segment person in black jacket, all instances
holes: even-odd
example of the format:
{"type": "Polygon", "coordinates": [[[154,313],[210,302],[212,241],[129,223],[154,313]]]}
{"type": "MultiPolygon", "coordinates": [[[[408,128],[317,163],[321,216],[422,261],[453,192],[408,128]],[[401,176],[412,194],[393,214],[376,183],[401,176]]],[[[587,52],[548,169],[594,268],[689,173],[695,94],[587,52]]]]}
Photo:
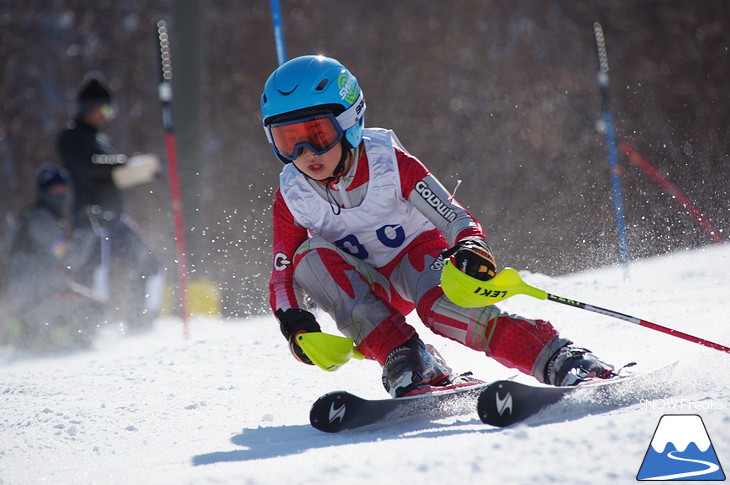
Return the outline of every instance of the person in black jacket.
{"type": "Polygon", "coordinates": [[[110,263],[115,261],[120,263],[128,280],[127,288],[128,298],[123,304],[127,309],[125,323],[129,330],[147,329],[158,315],[164,281],[160,260],[148,242],[144,238],[133,220],[125,213],[121,190],[116,186],[113,175],[114,170],[126,164],[128,157],[112,148],[107,137],[100,131],[112,117],[113,113],[111,92],[99,76],[91,75],[82,85],[78,95],[75,119],[60,134],[57,141],[57,149],[63,164],[70,176],[74,195],[73,202],[73,222],[77,229],[93,230],[100,238],[98,265],[87,274],[88,284],[98,289],[102,287],[102,293],[108,293],[110,263]]]}
{"type": "Polygon", "coordinates": [[[42,352],[79,349],[91,345],[97,326],[101,324],[104,308],[94,296],[92,290],[81,285],[76,279],[77,273],[89,259],[96,238],[92,234],[80,232],[76,238],[70,230],[67,211],[68,201],[68,185],[66,173],[54,165],[46,164],[39,169],[36,176],[36,201],[19,214],[9,226],[10,289],[12,316],[10,331],[12,342],[16,348],[42,352]]]}

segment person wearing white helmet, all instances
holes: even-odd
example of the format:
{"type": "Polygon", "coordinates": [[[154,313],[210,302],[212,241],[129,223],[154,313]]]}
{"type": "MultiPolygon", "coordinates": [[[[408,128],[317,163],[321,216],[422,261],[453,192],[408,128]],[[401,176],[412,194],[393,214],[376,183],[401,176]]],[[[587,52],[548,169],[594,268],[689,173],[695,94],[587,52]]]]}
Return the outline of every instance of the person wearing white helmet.
{"type": "Polygon", "coordinates": [[[266,81],[260,104],[264,129],[276,157],[284,164],[273,206],[273,264],[270,282],[270,303],[293,355],[303,362],[312,363],[294,338],[302,332],[322,331],[314,315],[306,309],[303,292],[332,317],[341,333],[353,339],[360,352],[383,365],[382,385],[395,398],[450,384],[454,378],[440,355],[424,343],[404,316],[415,309],[421,321],[435,333],[454,340],[547,383],[557,385],[575,384],[587,378],[615,376],[613,369],[585,349],[575,347],[547,321],[506,314],[496,306],[464,309],[450,301],[439,286],[444,257],[449,257],[466,274],[484,280],[496,275],[496,264],[480,224],[452,196],[418,159],[403,148],[392,130],[364,127],[365,101],[360,85],[351,72],[335,59],[314,55],[295,58],[278,67],[266,81]]]}

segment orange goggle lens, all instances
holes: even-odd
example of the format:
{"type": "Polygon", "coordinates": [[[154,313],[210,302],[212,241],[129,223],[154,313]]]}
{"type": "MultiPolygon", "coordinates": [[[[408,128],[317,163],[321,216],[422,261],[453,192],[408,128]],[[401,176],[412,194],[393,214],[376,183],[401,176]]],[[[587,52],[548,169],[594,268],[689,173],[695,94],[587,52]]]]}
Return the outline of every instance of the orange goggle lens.
{"type": "Polygon", "coordinates": [[[274,146],[281,156],[289,160],[295,160],[300,153],[302,148],[307,147],[318,155],[324,154],[336,145],[342,139],[342,131],[333,115],[323,114],[310,117],[304,120],[297,120],[271,124],[269,128],[274,146]]]}

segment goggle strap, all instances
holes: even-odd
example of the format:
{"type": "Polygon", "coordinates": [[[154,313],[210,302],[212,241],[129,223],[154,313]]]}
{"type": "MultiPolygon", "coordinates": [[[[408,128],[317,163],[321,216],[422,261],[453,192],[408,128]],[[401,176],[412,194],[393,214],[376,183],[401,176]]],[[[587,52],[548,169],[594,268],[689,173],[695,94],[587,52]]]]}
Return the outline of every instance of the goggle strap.
{"type": "Polygon", "coordinates": [[[350,128],[359,122],[362,117],[365,107],[363,92],[361,90],[356,102],[339,115],[336,118],[343,132],[350,128]],[[358,106],[359,107],[359,113],[358,114],[358,106]]]}
{"type": "Polygon", "coordinates": [[[264,125],[263,127],[267,137],[268,142],[273,145],[273,138],[271,133],[271,129],[269,125],[264,125]]]}

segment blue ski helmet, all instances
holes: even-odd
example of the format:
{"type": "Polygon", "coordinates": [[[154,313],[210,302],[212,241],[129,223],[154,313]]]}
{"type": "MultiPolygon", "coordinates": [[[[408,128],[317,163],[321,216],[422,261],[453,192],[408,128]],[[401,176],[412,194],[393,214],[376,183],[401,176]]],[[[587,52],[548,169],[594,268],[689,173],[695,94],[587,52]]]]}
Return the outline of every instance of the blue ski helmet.
{"type": "Polygon", "coordinates": [[[347,143],[352,148],[357,147],[362,139],[364,127],[364,114],[366,106],[363,95],[356,78],[338,60],[320,55],[309,55],[291,59],[276,69],[266,81],[261,99],[261,108],[263,123],[268,139],[278,158],[285,164],[291,161],[278,153],[269,129],[270,123],[284,119],[290,119],[313,112],[331,112],[335,117],[347,143]]]}

